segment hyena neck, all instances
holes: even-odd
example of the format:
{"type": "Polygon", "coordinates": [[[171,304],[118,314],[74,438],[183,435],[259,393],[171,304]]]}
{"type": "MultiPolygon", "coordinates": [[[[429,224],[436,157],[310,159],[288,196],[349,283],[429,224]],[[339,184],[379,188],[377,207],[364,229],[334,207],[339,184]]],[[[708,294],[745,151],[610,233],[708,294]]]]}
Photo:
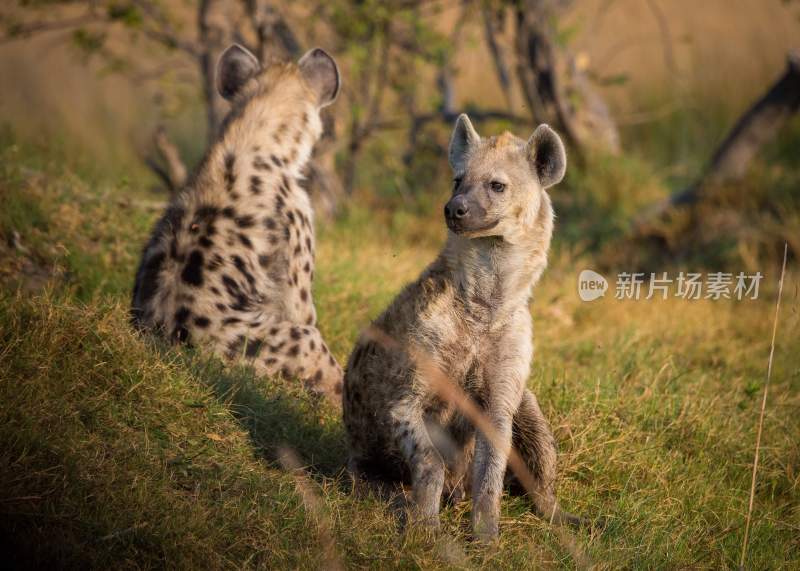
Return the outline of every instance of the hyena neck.
{"type": "Polygon", "coordinates": [[[533,287],[541,276],[547,264],[547,257],[552,233],[553,217],[549,200],[544,201],[533,225],[512,243],[500,237],[470,238],[450,233],[441,257],[448,275],[466,303],[491,307],[493,314],[498,316],[515,310],[529,303],[533,287]]]}
{"type": "Polygon", "coordinates": [[[232,110],[217,141],[208,154],[207,159],[198,174],[196,186],[204,188],[212,187],[221,189],[231,184],[231,163],[251,163],[255,160],[257,165],[261,165],[261,173],[266,175],[280,173],[294,179],[301,178],[314,146],[322,134],[322,124],[317,108],[301,93],[293,93],[284,89],[276,89],[268,93],[257,95],[240,107],[232,110]]]}
{"type": "Polygon", "coordinates": [[[451,233],[441,257],[445,266],[447,274],[466,305],[474,305],[477,310],[489,308],[494,319],[511,312],[528,303],[532,292],[532,288],[541,275],[547,263],[546,250],[531,248],[532,244],[526,243],[509,244],[500,238],[466,238],[451,233]]]}

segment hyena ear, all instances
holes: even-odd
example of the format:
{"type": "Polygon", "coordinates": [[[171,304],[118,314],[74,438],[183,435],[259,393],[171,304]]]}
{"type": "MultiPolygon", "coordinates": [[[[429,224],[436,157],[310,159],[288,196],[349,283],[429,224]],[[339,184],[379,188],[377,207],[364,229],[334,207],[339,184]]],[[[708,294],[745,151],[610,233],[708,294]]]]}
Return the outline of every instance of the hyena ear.
{"type": "Polygon", "coordinates": [[[461,114],[457,119],[454,130],[452,134],[449,146],[449,163],[454,171],[463,171],[469,153],[471,148],[480,142],[480,137],[474,128],[470,120],[466,114],[461,114]]]}
{"type": "Polygon", "coordinates": [[[305,79],[318,97],[318,103],[320,107],[324,107],[334,102],[339,92],[341,83],[339,69],[333,57],[319,47],[310,50],[299,60],[298,65],[305,79]]]}
{"type": "Polygon", "coordinates": [[[526,147],[526,153],[529,161],[537,175],[542,188],[547,188],[556,184],[563,179],[566,168],[566,152],[562,141],[558,134],[546,124],[540,124],[528,141],[526,147]]]}
{"type": "Polygon", "coordinates": [[[219,59],[217,66],[217,88],[221,96],[228,100],[234,98],[241,89],[260,69],[260,65],[257,58],[245,48],[237,44],[233,44],[225,50],[219,59]]]}

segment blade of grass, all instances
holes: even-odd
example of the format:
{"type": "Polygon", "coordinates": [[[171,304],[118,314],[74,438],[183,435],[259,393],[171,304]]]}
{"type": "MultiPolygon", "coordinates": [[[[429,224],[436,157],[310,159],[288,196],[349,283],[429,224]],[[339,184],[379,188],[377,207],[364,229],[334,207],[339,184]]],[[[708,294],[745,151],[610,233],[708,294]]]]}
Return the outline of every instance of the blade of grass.
{"type": "Polygon", "coordinates": [[[758,424],[750,490],[748,511],[746,517],[745,529],[739,566],[739,570],[744,569],[744,565],[746,557],[753,508],[756,483],[764,418],[768,394],[768,389],[771,377],[779,313],[784,281],[787,260],[788,248],[788,243],[785,243],[782,267],[776,304],[767,373],[761,405],[758,424]]]}
{"type": "Polygon", "coordinates": [[[332,531],[333,527],[329,517],[325,514],[322,500],[314,490],[296,452],[288,447],[282,447],[279,452],[279,461],[283,468],[292,475],[305,508],[315,521],[318,539],[323,555],[323,571],[340,571],[344,569],[341,559],[337,551],[332,531]]]}

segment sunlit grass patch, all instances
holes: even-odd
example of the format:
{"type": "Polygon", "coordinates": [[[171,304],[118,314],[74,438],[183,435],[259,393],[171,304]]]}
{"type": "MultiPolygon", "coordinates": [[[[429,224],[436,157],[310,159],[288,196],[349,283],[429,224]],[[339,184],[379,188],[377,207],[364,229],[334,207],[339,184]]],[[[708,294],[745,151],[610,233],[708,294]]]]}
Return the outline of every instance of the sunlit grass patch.
{"type": "MultiPolygon", "coordinates": [[[[468,503],[444,507],[441,536],[403,527],[403,513],[375,493],[354,490],[343,470],[347,460],[343,428],[337,416],[290,382],[256,377],[247,367],[226,367],[208,356],[169,347],[131,332],[127,316],[128,297],[139,250],[157,213],[151,203],[163,199],[117,181],[88,181],[70,171],[5,153],[0,232],[18,231],[27,252],[3,249],[3,261],[24,259],[64,268],[43,292],[0,292],[0,466],[0,530],[5,551],[44,564],[124,568],[319,568],[324,558],[315,517],[328,519],[337,553],[346,567],[367,568],[657,568],[722,568],[736,566],[742,538],[760,392],[763,387],[777,271],[767,258],[754,257],[765,274],[759,301],[613,300],[613,289],[601,301],[580,302],[576,275],[595,261],[570,239],[570,216],[592,218],[592,212],[567,208],[556,229],[556,250],[532,302],[536,350],[530,382],[559,441],[559,495],[566,509],[608,522],[604,531],[563,533],[534,516],[524,498],[504,497],[499,544],[488,548],[470,540],[468,503]],[[321,504],[318,515],[308,513],[298,493],[296,480],[276,462],[276,450],[285,445],[295,451],[321,504]]],[[[440,212],[378,207],[354,199],[340,221],[320,224],[314,292],[322,331],[343,363],[357,335],[435,255],[445,235],[440,212]]],[[[800,322],[795,273],[788,275],[765,428],[748,564],[753,568],[792,568],[800,563],[800,420],[796,413],[800,404],[800,322]]],[[[644,166],[609,166],[605,177],[637,192],[635,180],[652,181],[644,166]]],[[[585,192],[582,184],[572,184],[554,192],[585,192]]],[[[602,207],[615,210],[616,198],[602,207]]]]}

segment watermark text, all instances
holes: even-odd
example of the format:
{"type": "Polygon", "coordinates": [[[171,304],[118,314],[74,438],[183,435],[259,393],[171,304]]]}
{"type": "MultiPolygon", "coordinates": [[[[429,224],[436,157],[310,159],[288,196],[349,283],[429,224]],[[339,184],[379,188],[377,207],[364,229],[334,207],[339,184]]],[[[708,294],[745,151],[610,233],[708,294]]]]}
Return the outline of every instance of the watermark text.
{"type": "MultiPolygon", "coordinates": [[[[760,271],[750,274],[743,272],[710,272],[706,273],[682,271],[672,277],[666,272],[619,272],[614,282],[614,298],[620,300],[658,299],[679,298],[689,300],[707,299],[716,300],[722,299],[751,300],[757,299],[759,294],[759,285],[764,276],[760,271]]],[[[578,280],[578,294],[583,301],[592,301],[604,296],[609,287],[609,282],[603,275],[589,269],[580,272],[578,280]]]]}

